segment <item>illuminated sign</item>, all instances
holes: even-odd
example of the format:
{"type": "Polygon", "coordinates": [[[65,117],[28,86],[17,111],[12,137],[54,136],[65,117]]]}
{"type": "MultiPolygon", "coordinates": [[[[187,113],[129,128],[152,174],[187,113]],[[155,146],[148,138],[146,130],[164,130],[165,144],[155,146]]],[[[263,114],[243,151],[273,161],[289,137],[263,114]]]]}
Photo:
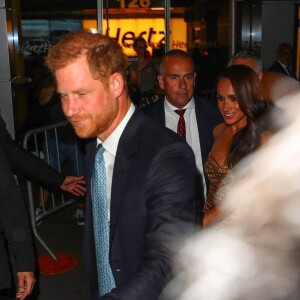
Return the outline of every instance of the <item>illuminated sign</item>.
{"type": "MultiPolygon", "coordinates": [[[[141,8],[160,7],[164,7],[165,5],[165,1],[163,0],[113,0],[115,1],[110,0],[108,4],[109,8],[141,8]]],[[[171,6],[174,7],[184,7],[185,5],[184,1],[174,0],[171,1],[171,6]]],[[[106,3],[104,3],[104,7],[106,8],[106,3]]]]}
{"type": "Polygon", "coordinates": [[[120,3],[120,8],[148,8],[152,6],[151,0],[128,0],[130,1],[122,0],[118,0],[116,1],[120,3]]]}
{"type": "MultiPolygon", "coordinates": [[[[122,46],[124,51],[127,55],[135,55],[132,45],[135,38],[141,36],[148,42],[148,50],[152,53],[152,49],[159,48],[160,44],[164,42],[165,37],[164,30],[165,23],[163,18],[159,18],[139,19],[135,18],[133,19],[113,19],[109,20],[109,28],[107,27],[107,23],[103,21],[103,34],[106,34],[112,38],[116,39],[122,46]]],[[[185,21],[181,18],[172,18],[170,23],[171,27],[171,48],[178,48],[183,50],[187,50],[187,26],[185,21]]],[[[92,28],[97,28],[97,20],[83,20],[83,28],[87,29],[92,28]]]]}
{"type": "MultiPolygon", "coordinates": [[[[125,53],[130,56],[136,55],[133,49],[133,43],[136,38],[141,36],[147,41],[148,49],[151,53],[165,43],[165,32],[164,30],[165,22],[163,18],[134,18],[130,19],[110,19],[109,22],[103,21],[103,33],[115,39],[122,46],[125,53]]],[[[88,29],[97,28],[97,20],[53,20],[49,21],[45,20],[23,20],[22,27],[24,47],[24,56],[42,54],[46,54],[49,49],[50,44],[53,44],[69,31],[76,30],[82,28],[88,29]]],[[[171,18],[170,23],[171,32],[170,37],[171,44],[170,45],[172,49],[177,48],[187,51],[187,25],[183,18],[171,18]]]]}

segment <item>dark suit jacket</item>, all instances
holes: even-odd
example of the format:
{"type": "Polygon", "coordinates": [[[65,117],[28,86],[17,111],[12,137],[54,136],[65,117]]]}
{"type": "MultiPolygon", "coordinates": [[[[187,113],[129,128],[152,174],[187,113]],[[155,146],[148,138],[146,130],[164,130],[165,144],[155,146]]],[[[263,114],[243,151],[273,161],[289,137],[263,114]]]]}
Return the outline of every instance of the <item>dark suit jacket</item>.
{"type": "Polygon", "coordinates": [[[16,143],[11,137],[6,128],[6,124],[0,115],[0,142],[5,152],[5,154],[13,171],[13,172],[25,174],[25,175],[38,181],[43,183],[49,187],[55,189],[59,188],[63,182],[65,178],[64,176],[57,172],[42,160],[37,157],[26,150],[16,143]]]}
{"type": "MultiPolygon", "coordinates": [[[[170,278],[172,260],[177,247],[181,242],[181,237],[186,234],[187,224],[192,226],[195,207],[195,162],[194,155],[190,147],[171,131],[147,118],[143,113],[138,110],[132,116],[123,132],[119,142],[115,160],[112,183],[110,215],[110,263],[117,287],[110,293],[101,297],[101,299],[144,300],[156,300],[170,278]]],[[[93,231],[90,188],[88,190],[86,201],[86,214],[83,244],[83,252],[91,285],[92,299],[99,299],[98,294],[93,231]]],[[[87,188],[90,186],[90,175],[96,144],[94,146],[88,162],[87,188]]]]}
{"type": "Polygon", "coordinates": [[[7,242],[10,247],[10,250],[15,261],[16,272],[25,271],[34,271],[34,255],[30,231],[23,200],[19,189],[17,186],[3,148],[0,143],[0,226],[0,289],[6,289],[10,287],[11,281],[9,261],[7,253],[7,242]]]}
{"type": "Polygon", "coordinates": [[[6,251],[7,247],[4,236],[5,233],[14,255],[16,258],[16,265],[17,271],[33,271],[33,263],[31,243],[31,238],[26,220],[25,210],[23,200],[12,176],[12,171],[25,174],[25,175],[41,182],[51,188],[56,189],[60,187],[65,177],[54,170],[46,163],[17,144],[11,137],[6,128],[6,124],[0,115],[0,166],[1,170],[0,211],[0,289],[9,287],[10,283],[8,260],[6,251]]]}
{"type": "Polygon", "coordinates": [[[286,71],[278,61],[276,60],[274,63],[268,70],[274,72],[278,72],[284,75],[289,76],[294,79],[297,79],[296,75],[290,71],[290,75],[288,75],[286,71]]]}
{"type": "MultiPolygon", "coordinates": [[[[201,149],[201,155],[203,164],[206,162],[208,155],[212,147],[214,142],[213,131],[214,127],[219,123],[223,122],[223,118],[215,107],[213,107],[204,100],[200,98],[194,97],[195,101],[195,109],[198,128],[198,132],[200,141],[201,149]]],[[[165,125],[165,119],[164,100],[162,97],[160,100],[149,106],[146,106],[143,110],[146,114],[154,119],[160,123],[160,124],[165,125]]],[[[205,181],[208,183],[208,180],[205,181]]]]}

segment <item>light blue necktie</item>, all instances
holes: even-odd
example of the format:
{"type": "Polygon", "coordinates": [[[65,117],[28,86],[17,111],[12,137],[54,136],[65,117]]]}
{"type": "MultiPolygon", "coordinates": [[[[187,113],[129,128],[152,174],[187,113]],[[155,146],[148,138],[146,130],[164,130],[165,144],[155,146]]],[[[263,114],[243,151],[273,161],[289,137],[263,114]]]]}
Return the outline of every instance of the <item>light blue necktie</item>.
{"type": "Polygon", "coordinates": [[[105,166],[103,154],[105,150],[100,143],[96,150],[95,158],[92,175],[92,185],[91,189],[92,193],[93,222],[94,226],[94,235],[96,255],[97,269],[99,292],[99,297],[109,292],[116,286],[109,262],[109,227],[108,212],[106,192],[106,179],[105,166]]]}

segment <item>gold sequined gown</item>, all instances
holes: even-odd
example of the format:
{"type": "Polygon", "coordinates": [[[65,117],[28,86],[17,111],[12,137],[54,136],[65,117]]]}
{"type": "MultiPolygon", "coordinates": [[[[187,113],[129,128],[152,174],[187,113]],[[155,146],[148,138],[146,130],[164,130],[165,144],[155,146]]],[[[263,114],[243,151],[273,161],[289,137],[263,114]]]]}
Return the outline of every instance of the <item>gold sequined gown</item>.
{"type": "Polygon", "coordinates": [[[232,182],[233,177],[231,170],[227,165],[223,166],[220,166],[214,157],[210,152],[208,158],[205,163],[204,168],[206,174],[209,180],[209,189],[206,202],[205,201],[204,212],[206,212],[217,205],[223,201],[226,194],[232,182]]]}

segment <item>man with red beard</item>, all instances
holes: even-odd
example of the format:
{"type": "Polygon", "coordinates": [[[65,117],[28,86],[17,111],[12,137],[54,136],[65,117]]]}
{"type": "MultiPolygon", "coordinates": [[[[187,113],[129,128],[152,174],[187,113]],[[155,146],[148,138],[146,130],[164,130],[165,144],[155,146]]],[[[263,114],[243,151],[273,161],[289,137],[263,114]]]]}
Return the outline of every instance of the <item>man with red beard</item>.
{"type": "Polygon", "coordinates": [[[195,161],[193,153],[189,146],[173,132],[152,122],[132,104],[126,84],[127,58],[115,40],[99,34],[93,34],[87,31],[70,32],[51,49],[46,62],[56,79],[58,92],[61,98],[63,111],[80,138],[95,138],[87,157],[87,180],[86,213],[83,246],[83,252],[91,286],[91,299],[107,299],[154,300],[158,298],[171,276],[173,257],[193,220],[193,214],[195,210],[195,161]]]}

